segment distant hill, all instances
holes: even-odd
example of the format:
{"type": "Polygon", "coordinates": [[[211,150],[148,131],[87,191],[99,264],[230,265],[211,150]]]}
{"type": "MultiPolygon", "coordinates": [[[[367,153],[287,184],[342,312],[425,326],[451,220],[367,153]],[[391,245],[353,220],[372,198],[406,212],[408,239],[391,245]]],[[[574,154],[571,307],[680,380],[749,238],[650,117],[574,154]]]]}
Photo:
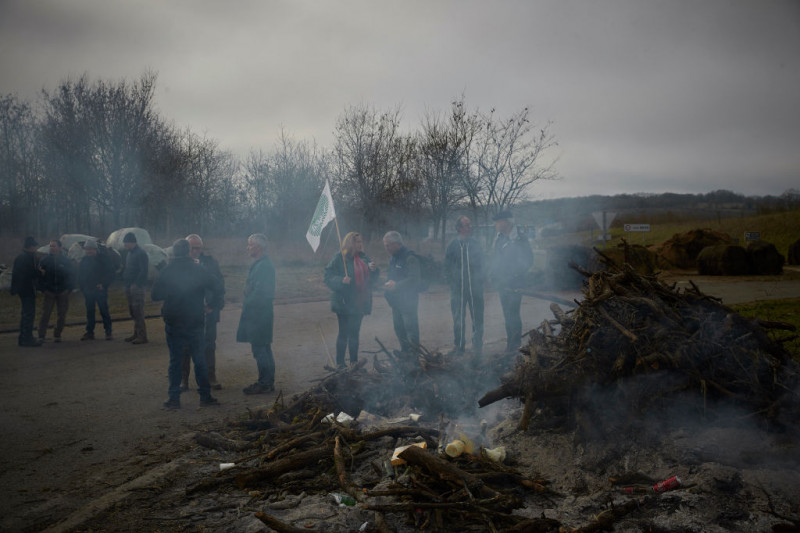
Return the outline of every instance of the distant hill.
{"type": "Polygon", "coordinates": [[[538,229],[547,228],[559,228],[565,232],[583,231],[597,227],[592,213],[605,211],[616,215],[610,227],[618,227],[626,223],[670,223],[683,220],[717,220],[733,217],[748,217],[757,215],[800,210],[800,190],[790,189],[779,196],[754,197],[741,195],[725,190],[719,190],[704,194],[679,194],[673,193],[651,194],[627,194],[611,196],[594,195],[590,196],[525,202],[513,207],[517,224],[526,224],[538,229]]]}

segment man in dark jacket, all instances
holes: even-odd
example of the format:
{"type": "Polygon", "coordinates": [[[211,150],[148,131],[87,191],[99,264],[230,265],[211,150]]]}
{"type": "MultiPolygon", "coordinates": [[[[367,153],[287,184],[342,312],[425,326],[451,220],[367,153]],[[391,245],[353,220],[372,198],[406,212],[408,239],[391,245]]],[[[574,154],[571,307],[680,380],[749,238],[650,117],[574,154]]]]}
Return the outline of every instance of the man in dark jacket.
{"type": "Polygon", "coordinates": [[[522,294],[517,291],[525,286],[525,277],[533,262],[533,255],[531,247],[526,235],[520,234],[514,224],[513,216],[510,211],[505,210],[496,214],[493,218],[497,232],[492,251],[490,278],[493,286],[498,292],[504,317],[507,336],[506,352],[516,352],[521,344],[522,321],[521,316],[521,306],[522,294]]]}
{"type": "Polygon", "coordinates": [[[258,380],[242,390],[246,394],[262,394],[274,391],[275,364],[271,346],[273,338],[274,313],[273,306],[276,284],[274,266],[266,253],[267,239],[265,235],[258,233],[250,236],[247,242],[247,253],[255,260],[250,268],[244,291],[244,299],[236,337],[237,342],[246,342],[251,344],[252,353],[258,367],[258,380]]]}
{"type": "Polygon", "coordinates": [[[133,334],[123,340],[135,344],[143,344],[148,342],[144,314],[144,299],[148,276],[149,262],[147,254],[138,246],[136,237],[133,232],[128,232],[123,239],[124,246],[128,252],[123,273],[123,281],[125,285],[125,292],[129,308],[129,312],[134,321],[134,329],[133,334]]]}
{"type": "Polygon", "coordinates": [[[168,373],[169,384],[168,393],[169,397],[163,406],[168,409],[180,408],[181,380],[181,368],[183,355],[188,349],[195,367],[195,376],[200,396],[200,404],[204,406],[218,405],[217,399],[211,396],[207,370],[203,351],[206,296],[215,306],[222,297],[222,290],[217,280],[204,268],[195,262],[189,255],[189,242],[184,239],[180,239],[173,244],[174,259],[161,272],[153,287],[151,294],[152,300],[164,302],[161,312],[165,325],[166,340],[169,349],[170,359],[168,373]]]}
{"type": "Polygon", "coordinates": [[[51,240],[49,246],[50,253],[40,263],[40,268],[42,272],[41,287],[44,294],[43,308],[38,330],[39,340],[44,340],[50,317],[54,304],[57,309],[57,320],[54,329],[54,342],[61,342],[61,334],[63,330],[69,305],[69,295],[75,284],[74,264],[63,252],[62,243],[58,240],[51,240]]]}
{"type": "Polygon", "coordinates": [[[472,235],[471,220],[465,216],[459,216],[455,226],[458,236],[450,241],[446,249],[444,262],[445,274],[450,290],[450,299],[454,328],[454,354],[463,354],[466,342],[466,312],[469,308],[472,323],[472,348],[477,359],[482,355],[484,323],[484,295],[485,263],[483,247],[472,235]]]}
{"type": "Polygon", "coordinates": [[[84,295],[87,319],[85,333],[80,340],[93,340],[96,322],[95,307],[99,310],[102,320],[107,341],[112,340],[112,323],[108,303],[108,289],[114,278],[113,267],[107,253],[98,254],[98,244],[93,238],[84,242],[83,248],[85,255],[79,263],[78,284],[84,295]]]}
{"type": "Polygon", "coordinates": [[[36,253],[38,243],[33,237],[29,236],[24,240],[22,253],[16,257],[13,266],[10,292],[19,296],[21,303],[21,315],[18,342],[18,346],[36,347],[41,345],[41,341],[36,340],[33,335],[33,330],[35,315],[36,289],[41,273],[38,267],[36,253]]]}
{"type": "Polygon", "coordinates": [[[418,348],[420,341],[418,311],[419,294],[421,278],[420,262],[416,255],[405,246],[401,235],[396,231],[388,231],[383,238],[384,247],[390,255],[390,260],[387,274],[388,280],[384,285],[386,299],[392,310],[394,329],[403,352],[412,353],[418,348]]]}
{"type": "MultiPolygon", "coordinates": [[[[210,255],[205,253],[203,242],[200,236],[196,234],[191,234],[185,238],[189,242],[190,248],[189,256],[196,262],[202,266],[215,278],[222,289],[223,297],[216,302],[212,302],[208,297],[205,306],[204,353],[208,374],[208,378],[212,389],[219,391],[222,387],[216,376],[216,351],[217,325],[220,319],[220,311],[224,304],[224,279],[217,261],[210,255]]],[[[184,356],[182,363],[182,390],[188,390],[191,357],[187,352],[184,356]]]]}

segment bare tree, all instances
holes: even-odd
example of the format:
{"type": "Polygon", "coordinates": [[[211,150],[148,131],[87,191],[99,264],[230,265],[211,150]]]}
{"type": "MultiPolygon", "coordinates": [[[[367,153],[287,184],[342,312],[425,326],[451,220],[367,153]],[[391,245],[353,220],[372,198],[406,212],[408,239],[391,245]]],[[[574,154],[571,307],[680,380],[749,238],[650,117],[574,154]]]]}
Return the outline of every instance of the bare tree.
{"type": "Polygon", "coordinates": [[[387,212],[414,195],[419,186],[416,175],[412,172],[415,142],[409,137],[401,135],[399,129],[401,114],[399,107],[382,113],[367,105],[347,107],[337,120],[335,130],[333,184],[339,195],[354,208],[366,226],[359,230],[368,238],[385,225],[387,212]]]}
{"type": "Polygon", "coordinates": [[[441,246],[445,246],[446,225],[451,208],[459,202],[466,194],[465,184],[470,183],[467,175],[469,171],[468,155],[479,126],[478,114],[468,114],[463,95],[459,99],[452,102],[449,115],[444,116],[430,111],[423,118],[419,141],[420,174],[424,183],[434,228],[434,238],[441,238],[441,246]]]}
{"type": "Polygon", "coordinates": [[[472,170],[466,189],[471,203],[475,208],[483,207],[486,214],[496,213],[511,206],[524,197],[531,185],[540,180],[558,179],[558,174],[554,171],[555,159],[546,160],[549,151],[557,145],[549,122],[540,128],[535,128],[529,118],[529,110],[527,107],[505,119],[498,119],[494,109],[482,116],[480,132],[476,138],[470,159],[472,170]]]}
{"type": "Polygon", "coordinates": [[[36,143],[37,121],[32,108],[27,102],[19,101],[16,97],[9,95],[0,98],[0,227],[8,229],[16,233],[22,232],[28,229],[38,234],[41,229],[42,214],[39,198],[42,194],[41,171],[40,161],[36,143]]]}
{"type": "Polygon", "coordinates": [[[254,227],[266,233],[268,224],[268,218],[267,213],[270,205],[269,196],[269,187],[268,183],[272,164],[268,156],[262,149],[250,151],[241,169],[243,178],[245,203],[247,207],[247,217],[254,222],[254,227]]]}
{"type": "Polygon", "coordinates": [[[151,169],[146,166],[147,162],[153,163],[153,143],[168,137],[161,131],[168,128],[159,119],[153,108],[153,100],[157,75],[148,71],[136,82],[130,83],[124,80],[114,83],[100,80],[91,85],[85,75],[74,82],[66,79],[53,93],[43,92],[45,115],[42,127],[44,160],[50,189],[58,198],[58,205],[68,205],[70,210],[63,214],[67,225],[89,228],[91,223],[90,205],[100,217],[109,212],[115,226],[134,222],[139,217],[144,197],[148,196],[144,181],[151,169]]]}
{"type": "Polygon", "coordinates": [[[316,144],[305,141],[297,141],[290,137],[285,130],[281,129],[272,158],[271,170],[267,184],[267,191],[271,200],[271,226],[276,239],[303,240],[307,226],[312,217],[323,185],[328,173],[326,155],[317,148],[316,144]]]}

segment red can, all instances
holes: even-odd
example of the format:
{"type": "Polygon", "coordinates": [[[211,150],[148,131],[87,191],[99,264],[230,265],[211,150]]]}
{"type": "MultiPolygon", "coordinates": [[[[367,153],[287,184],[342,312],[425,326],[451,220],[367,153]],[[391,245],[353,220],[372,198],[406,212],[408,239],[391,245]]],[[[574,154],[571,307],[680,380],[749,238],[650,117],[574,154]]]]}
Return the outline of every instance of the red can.
{"type": "Polygon", "coordinates": [[[678,476],[673,476],[665,480],[659,482],[652,486],[652,490],[656,493],[661,493],[679,488],[682,483],[678,476]]]}

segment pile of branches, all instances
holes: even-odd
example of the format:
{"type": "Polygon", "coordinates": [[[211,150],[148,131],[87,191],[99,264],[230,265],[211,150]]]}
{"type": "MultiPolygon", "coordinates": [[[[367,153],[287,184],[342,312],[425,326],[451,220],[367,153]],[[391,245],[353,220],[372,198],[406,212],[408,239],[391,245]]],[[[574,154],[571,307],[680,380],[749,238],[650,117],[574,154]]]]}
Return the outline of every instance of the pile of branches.
{"type": "MultiPolygon", "coordinates": [[[[196,442],[206,447],[226,452],[233,466],[186,489],[187,495],[227,490],[257,491],[262,499],[272,495],[337,493],[350,496],[353,506],[373,514],[375,527],[369,531],[393,531],[389,524],[404,523],[413,529],[474,531],[499,530],[556,530],[559,523],[546,519],[531,519],[513,514],[514,510],[522,507],[525,494],[547,494],[547,480],[527,477],[509,465],[491,458],[478,444],[468,453],[452,458],[442,453],[453,428],[439,416],[437,428],[429,428],[419,423],[390,421],[371,426],[348,422],[341,423],[327,415],[337,412],[347,391],[361,390],[376,382],[386,382],[385,376],[378,372],[366,372],[362,364],[332,373],[311,390],[298,396],[287,406],[279,397],[270,410],[250,411],[248,419],[230,423],[231,430],[227,435],[204,433],[195,435],[196,442]],[[398,453],[403,465],[392,465],[392,454],[398,446],[409,446],[398,453]]],[[[277,514],[258,512],[255,516],[278,532],[315,531],[307,527],[298,528],[285,521],[277,514]]],[[[442,355],[423,351],[416,354],[431,363],[442,360],[442,355]]],[[[392,364],[410,364],[408,357],[399,357],[392,364]]],[[[424,385],[427,381],[417,375],[416,382],[424,385]]]]}
{"type": "Polygon", "coordinates": [[[738,314],[717,299],[702,293],[694,283],[686,290],[666,285],[655,276],[641,275],[627,264],[621,266],[596,249],[606,267],[601,271],[589,272],[571,262],[571,267],[585,276],[584,298],[573,311],[565,312],[556,304],[550,305],[555,318],[529,332],[529,343],[523,349],[514,372],[504,377],[504,383],[478,400],[481,407],[507,397],[522,399],[526,404],[519,425],[526,429],[534,413],[544,405],[573,412],[585,407],[592,409],[595,423],[613,411],[614,431],[629,428],[644,412],[682,402],[706,417],[715,407],[734,406],[760,419],[775,422],[781,413],[797,406],[798,367],[782,344],[797,337],[791,324],[748,319],[738,314]]]}

